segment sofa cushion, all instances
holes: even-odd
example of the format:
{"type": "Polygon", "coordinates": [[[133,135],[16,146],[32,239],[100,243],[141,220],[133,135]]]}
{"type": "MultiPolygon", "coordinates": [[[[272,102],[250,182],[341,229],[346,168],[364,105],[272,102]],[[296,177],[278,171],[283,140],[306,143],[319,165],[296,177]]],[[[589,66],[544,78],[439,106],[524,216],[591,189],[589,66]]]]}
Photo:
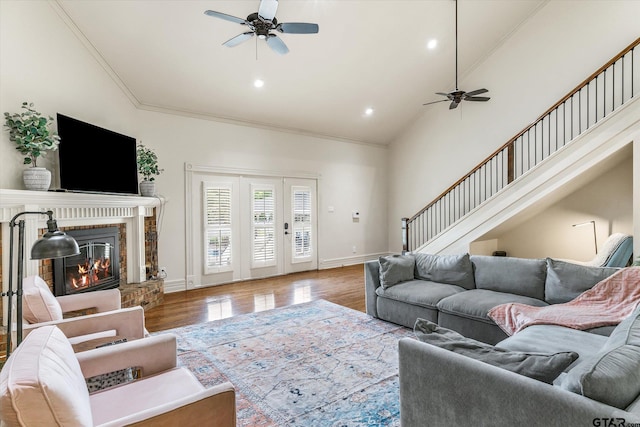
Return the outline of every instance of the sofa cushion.
{"type": "Polygon", "coordinates": [[[619,270],[618,268],[606,267],[595,267],[585,266],[564,261],[547,258],[547,274],[545,282],[545,300],[551,304],[568,302],[619,270]]]}
{"type": "Polygon", "coordinates": [[[546,302],[534,298],[507,293],[483,289],[475,289],[452,295],[442,299],[436,306],[442,312],[456,315],[495,324],[488,316],[488,311],[498,305],[508,303],[521,303],[536,306],[548,306],[546,302]]]}
{"type": "Polygon", "coordinates": [[[543,300],[544,296],[546,272],[546,261],[543,259],[531,259],[507,257],[481,256],[475,255],[470,257],[474,270],[475,283],[477,289],[485,289],[530,297],[543,300]]]}
{"type": "Polygon", "coordinates": [[[601,402],[623,409],[630,405],[640,393],[640,305],[632,314],[617,326],[600,351],[580,364],[570,371],[560,386],[571,391],[601,402]]]}
{"type": "Polygon", "coordinates": [[[572,363],[577,359],[578,354],[570,351],[551,354],[517,352],[503,349],[465,337],[454,331],[441,327],[434,323],[423,319],[418,319],[414,327],[414,331],[418,340],[431,344],[480,361],[523,375],[545,382],[550,383],[572,363]]]}
{"type": "Polygon", "coordinates": [[[57,320],[61,320],[63,317],[62,310],[60,305],[44,280],[40,277],[36,275],[27,277],[23,281],[23,318],[31,324],[57,320]]]}
{"type": "Polygon", "coordinates": [[[414,279],[414,273],[415,261],[414,256],[410,254],[404,255],[398,255],[392,255],[379,257],[379,277],[380,283],[383,288],[388,288],[401,282],[414,279]]]}
{"type": "Polygon", "coordinates": [[[465,289],[459,286],[422,280],[411,280],[413,281],[404,282],[392,287],[384,289],[380,287],[376,289],[376,294],[380,297],[386,298],[428,308],[436,308],[439,301],[446,297],[466,291],[465,289]]]}
{"type": "Polygon", "coordinates": [[[421,253],[415,253],[415,277],[419,279],[456,285],[468,289],[475,289],[473,273],[473,269],[470,260],[469,254],[457,255],[437,255],[421,253]]]}
{"type": "Polygon", "coordinates": [[[48,426],[60,425],[67,426],[88,426],[93,425],[89,395],[80,366],[71,346],[63,333],[56,326],[43,326],[32,331],[11,355],[0,374],[0,410],[4,421],[9,425],[48,426]]]}
{"type": "Polygon", "coordinates": [[[597,353],[602,347],[607,340],[607,337],[583,331],[555,325],[534,325],[526,328],[519,332],[496,344],[496,347],[507,350],[526,352],[533,352],[554,353],[566,351],[573,351],[578,353],[579,357],[572,366],[574,366],[597,353]]]}

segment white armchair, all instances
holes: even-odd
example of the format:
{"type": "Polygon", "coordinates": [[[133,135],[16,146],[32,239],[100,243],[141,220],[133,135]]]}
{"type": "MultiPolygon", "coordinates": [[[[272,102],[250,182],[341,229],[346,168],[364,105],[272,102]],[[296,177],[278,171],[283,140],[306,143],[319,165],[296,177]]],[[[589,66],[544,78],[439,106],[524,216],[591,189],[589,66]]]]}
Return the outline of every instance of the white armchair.
{"type": "Polygon", "coordinates": [[[58,326],[74,345],[81,345],[90,341],[96,345],[115,339],[135,340],[148,335],[144,323],[144,312],[142,307],[135,307],[122,309],[119,289],[115,289],[55,297],[43,279],[38,276],[28,276],[23,281],[23,332],[25,337],[35,329],[43,326],[52,325],[58,326]],[[97,313],[63,319],[64,313],[94,308],[97,313]]]}
{"type": "Polygon", "coordinates": [[[56,326],[45,326],[32,331],[7,361],[0,375],[0,420],[8,426],[119,426],[127,425],[146,426],[208,426],[231,427],[236,425],[235,394],[233,386],[227,382],[206,390],[187,368],[177,368],[175,335],[165,334],[74,354],[71,344],[56,326]],[[142,378],[89,394],[85,378],[121,370],[132,367],[141,368],[142,378]]]}

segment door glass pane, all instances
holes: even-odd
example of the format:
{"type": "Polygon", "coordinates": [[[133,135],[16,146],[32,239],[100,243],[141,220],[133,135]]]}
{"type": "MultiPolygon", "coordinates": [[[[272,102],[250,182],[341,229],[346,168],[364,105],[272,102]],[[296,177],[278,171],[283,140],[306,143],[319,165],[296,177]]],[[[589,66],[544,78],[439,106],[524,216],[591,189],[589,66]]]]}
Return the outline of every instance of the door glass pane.
{"type": "Polygon", "coordinates": [[[275,229],[275,192],[272,186],[252,187],[252,214],[253,218],[252,263],[254,267],[259,266],[270,266],[275,264],[276,260],[275,229]]]}
{"type": "Polygon", "coordinates": [[[231,245],[232,239],[231,216],[231,188],[224,186],[205,186],[204,190],[205,218],[205,239],[206,244],[205,259],[205,266],[209,270],[219,271],[220,268],[230,268],[232,261],[232,254],[231,245]]]}
{"type": "Polygon", "coordinates": [[[293,248],[293,259],[307,258],[312,255],[312,225],[311,189],[308,187],[292,187],[292,202],[293,234],[294,238],[292,242],[293,248]]]}

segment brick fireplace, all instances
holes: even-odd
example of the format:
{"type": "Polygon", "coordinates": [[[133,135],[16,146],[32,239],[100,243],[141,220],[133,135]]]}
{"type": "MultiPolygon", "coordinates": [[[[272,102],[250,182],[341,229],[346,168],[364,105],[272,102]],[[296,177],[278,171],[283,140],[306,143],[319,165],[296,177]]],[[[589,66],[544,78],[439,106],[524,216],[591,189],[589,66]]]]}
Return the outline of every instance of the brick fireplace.
{"type": "MultiPolygon", "coordinates": [[[[123,306],[141,305],[146,308],[152,307],[162,301],[164,293],[162,280],[148,280],[148,277],[157,275],[157,248],[156,209],[161,207],[161,201],[156,198],[99,194],[86,194],[28,191],[0,189],[0,281],[5,292],[7,285],[6,274],[9,262],[9,221],[15,214],[25,211],[41,211],[52,210],[61,230],[68,232],[109,228],[117,228],[119,236],[118,252],[118,280],[123,300],[123,306]]],[[[28,259],[28,249],[43,233],[46,226],[46,216],[31,215],[22,217],[25,221],[25,246],[27,250],[24,276],[39,274],[55,293],[54,282],[55,266],[52,260],[33,261],[28,259]]],[[[0,301],[1,324],[6,325],[6,309],[0,301]]]]}

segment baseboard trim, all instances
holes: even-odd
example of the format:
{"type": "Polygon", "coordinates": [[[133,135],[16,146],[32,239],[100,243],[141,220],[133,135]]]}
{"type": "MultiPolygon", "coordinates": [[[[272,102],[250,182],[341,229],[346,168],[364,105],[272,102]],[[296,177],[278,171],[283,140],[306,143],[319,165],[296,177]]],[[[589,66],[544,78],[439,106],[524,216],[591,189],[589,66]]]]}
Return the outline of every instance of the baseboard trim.
{"type": "Polygon", "coordinates": [[[186,287],[185,280],[178,279],[176,280],[164,281],[164,292],[166,293],[170,293],[183,291],[187,290],[186,287]]]}
{"type": "Polygon", "coordinates": [[[385,256],[391,254],[388,252],[383,252],[381,253],[376,253],[347,257],[320,260],[318,268],[319,270],[342,267],[357,264],[361,264],[367,261],[374,260],[381,256],[385,256]]]}

